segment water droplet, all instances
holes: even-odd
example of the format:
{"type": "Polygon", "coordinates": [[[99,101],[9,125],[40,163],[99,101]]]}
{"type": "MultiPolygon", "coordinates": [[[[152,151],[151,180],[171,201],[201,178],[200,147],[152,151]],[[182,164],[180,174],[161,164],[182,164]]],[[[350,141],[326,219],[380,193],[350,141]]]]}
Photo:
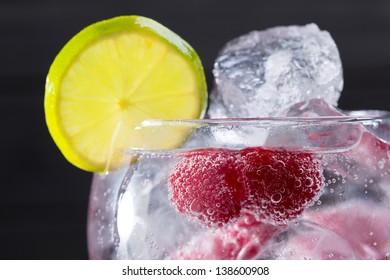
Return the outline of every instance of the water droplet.
{"type": "Polygon", "coordinates": [[[369,234],[370,236],[374,236],[372,235],[375,233],[371,232],[369,234]]]}
{"type": "Polygon", "coordinates": [[[330,193],[334,193],[334,189],[332,188],[330,188],[329,191],[330,193]]]}
{"type": "Polygon", "coordinates": [[[358,179],[358,175],[354,174],[356,175],[353,175],[353,179],[356,180],[358,179]]]}
{"type": "Polygon", "coordinates": [[[207,209],[207,214],[209,215],[213,215],[215,212],[215,210],[211,208],[207,209]]]}
{"type": "Polygon", "coordinates": [[[277,204],[275,203],[279,203],[282,199],[282,197],[281,193],[274,193],[271,197],[271,202],[277,204]]]}

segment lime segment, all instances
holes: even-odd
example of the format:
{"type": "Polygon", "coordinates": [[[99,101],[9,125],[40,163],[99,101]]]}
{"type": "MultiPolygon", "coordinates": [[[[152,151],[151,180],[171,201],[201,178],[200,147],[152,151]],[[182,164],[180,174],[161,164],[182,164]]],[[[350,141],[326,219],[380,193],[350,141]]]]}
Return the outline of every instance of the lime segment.
{"type": "Polygon", "coordinates": [[[123,163],[123,150],[134,146],[172,148],[185,141],[186,134],[174,133],[171,138],[162,143],[145,135],[142,137],[133,130],[138,124],[147,119],[186,119],[203,117],[207,104],[207,89],[203,70],[199,57],[189,44],[177,35],[160,24],[150,19],[138,16],[122,16],[93,24],[81,31],[66,44],[56,57],[48,73],[45,96],[45,112],[47,125],[54,140],[63,154],[71,163],[84,170],[96,172],[117,168],[123,163]]]}

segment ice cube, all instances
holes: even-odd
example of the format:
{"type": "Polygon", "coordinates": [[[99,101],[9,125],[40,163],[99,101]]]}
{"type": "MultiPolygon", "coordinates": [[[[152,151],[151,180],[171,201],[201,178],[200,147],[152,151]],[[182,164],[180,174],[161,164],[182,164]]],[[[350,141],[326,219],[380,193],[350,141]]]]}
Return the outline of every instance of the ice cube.
{"type": "Polygon", "coordinates": [[[363,132],[363,128],[359,122],[346,122],[343,117],[349,118],[340,111],[322,99],[312,99],[307,101],[302,101],[292,105],[281,112],[278,116],[286,118],[285,125],[274,125],[270,131],[264,145],[270,147],[279,147],[297,149],[306,149],[316,152],[320,151],[325,152],[329,152],[344,151],[350,149],[360,141],[363,132]],[[298,119],[300,118],[306,118],[306,121],[298,119]],[[335,117],[341,117],[336,121],[335,117]]]}
{"type": "Polygon", "coordinates": [[[269,259],[278,259],[283,260],[287,259],[292,260],[343,260],[356,259],[353,249],[346,239],[340,236],[336,233],[324,227],[306,221],[302,221],[295,225],[291,225],[289,229],[278,237],[278,239],[269,250],[262,255],[262,258],[269,259]]]}
{"type": "Polygon", "coordinates": [[[342,66],[338,50],[334,41],[327,31],[321,31],[316,24],[309,24],[304,26],[285,26],[272,28],[262,31],[254,31],[228,42],[221,51],[215,63],[213,73],[215,77],[215,86],[210,96],[210,106],[207,115],[212,118],[235,117],[264,117],[273,116],[295,103],[315,98],[325,99],[330,104],[336,106],[343,86],[343,75],[342,66]]]}
{"type": "Polygon", "coordinates": [[[116,254],[116,258],[121,259],[163,259],[167,256],[190,236],[195,232],[195,227],[190,223],[182,219],[175,209],[170,205],[168,197],[168,182],[166,179],[174,164],[175,158],[169,155],[154,153],[141,153],[138,158],[136,163],[130,165],[127,173],[123,180],[122,186],[117,198],[116,228],[118,236],[119,242],[116,254]]]}

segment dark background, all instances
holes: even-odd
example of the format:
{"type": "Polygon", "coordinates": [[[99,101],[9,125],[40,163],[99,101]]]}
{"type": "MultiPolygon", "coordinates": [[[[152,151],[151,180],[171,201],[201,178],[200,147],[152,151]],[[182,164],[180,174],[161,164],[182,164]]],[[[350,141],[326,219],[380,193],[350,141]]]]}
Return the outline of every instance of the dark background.
{"type": "Polygon", "coordinates": [[[150,1],[146,0],[66,0],[1,0],[0,6],[0,146],[3,150],[0,154],[0,259],[88,259],[86,241],[86,220],[91,174],[77,169],[68,163],[62,156],[49,135],[44,119],[43,104],[45,78],[50,65],[60,48],[79,30],[96,21],[124,14],[138,14],[153,18],[179,34],[196,49],[203,62],[210,88],[212,84],[211,69],[218,51],[226,41],[255,29],[262,29],[278,25],[303,24],[314,22],[331,33],[339,48],[344,67],[344,90],[339,104],[342,109],[377,109],[390,110],[390,0],[350,0],[344,1],[328,0],[324,1],[304,0],[300,1],[284,0],[261,1],[165,0],[150,1]]]}

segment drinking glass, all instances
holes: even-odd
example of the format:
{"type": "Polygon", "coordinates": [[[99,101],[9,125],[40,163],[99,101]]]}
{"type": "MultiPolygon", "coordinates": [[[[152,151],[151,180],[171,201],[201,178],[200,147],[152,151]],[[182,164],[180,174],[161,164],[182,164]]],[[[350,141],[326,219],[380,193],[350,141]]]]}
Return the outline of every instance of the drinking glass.
{"type": "MultiPolygon", "coordinates": [[[[234,119],[164,120],[147,120],[133,130],[149,138],[143,146],[129,148],[123,152],[129,163],[116,170],[94,175],[91,189],[88,219],[88,241],[90,258],[95,259],[386,259],[390,257],[390,119],[388,112],[376,111],[350,111],[341,116],[234,119]],[[231,220],[221,224],[203,224],[202,220],[182,213],[172,201],[171,177],[182,160],[193,152],[204,155],[210,152],[239,154],[241,150],[259,148],[265,151],[310,155],[320,167],[321,175],[320,191],[297,216],[279,223],[274,223],[253,214],[250,207],[242,211],[231,220]],[[171,140],[174,146],[164,145],[171,140]],[[150,148],[150,141],[154,141],[154,146],[150,148]]],[[[180,166],[188,169],[189,174],[195,174],[194,166],[189,164],[180,166]]],[[[205,165],[204,173],[210,172],[205,165]]]]}

